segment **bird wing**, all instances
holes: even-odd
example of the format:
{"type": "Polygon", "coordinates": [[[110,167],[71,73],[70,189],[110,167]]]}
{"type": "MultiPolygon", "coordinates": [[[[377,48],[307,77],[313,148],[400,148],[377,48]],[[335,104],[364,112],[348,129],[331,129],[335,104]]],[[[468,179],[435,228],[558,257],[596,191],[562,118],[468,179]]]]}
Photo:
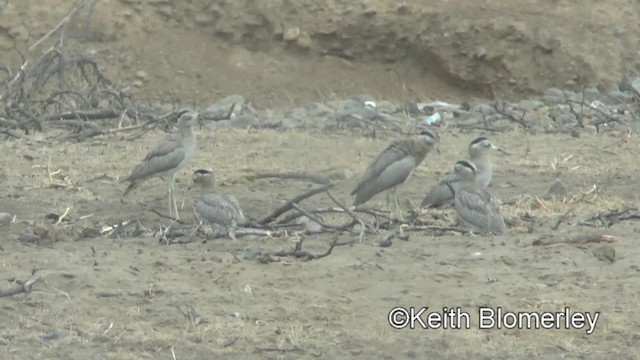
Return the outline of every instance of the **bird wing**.
{"type": "Polygon", "coordinates": [[[423,200],[421,204],[422,207],[436,207],[441,206],[453,200],[456,195],[451,190],[450,185],[454,191],[457,191],[459,187],[460,181],[459,177],[453,172],[447,172],[437,182],[423,200]]]}
{"type": "Polygon", "coordinates": [[[232,195],[220,192],[214,193],[204,194],[197,199],[195,206],[197,214],[205,220],[211,223],[227,226],[232,224],[234,222],[239,225],[244,224],[245,222],[245,216],[237,200],[232,195]]]}
{"type": "Polygon", "coordinates": [[[352,192],[351,195],[355,194],[369,181],[377,177],[386,169],[394,163],[400,161],[409,155],[401,148],[397,142],[394,142],[378,155],[371,163],[366,170],[360,182],[352,192]]]}
{"type": "Polygon", "coordinates": [[[362,184],[357,190],[354,205],[356,206],[367,201],[377,194],[403,183],[407,180],[414,170],[416,165],[416,161],[412,156],[408,156],[400,160],[393,162],[375,177],[362,184]]]}
{"type": "Polygon", "coordinates": [[[157,174],[165,172],[178,167],[185,157],[185,152],[180,141],[174,138],[166,138],[154,148],[148,152],[148,153],[141,163],[137,165],[129,177],[124,180],[129,181],[134,181],[147,178],[157,174]]]}
{"type": "Polygon", "coordinates": [[[491,201],[491,196],[488,192],[475,189],[461,189],[456,195],[455,200],[456,208],[459,214],[464,221],[480,229],[491,232],[495,234],[501,234],[506,232],[506,227],[503,219],[500,213],[499,208],[495,203],[491,201]]]}

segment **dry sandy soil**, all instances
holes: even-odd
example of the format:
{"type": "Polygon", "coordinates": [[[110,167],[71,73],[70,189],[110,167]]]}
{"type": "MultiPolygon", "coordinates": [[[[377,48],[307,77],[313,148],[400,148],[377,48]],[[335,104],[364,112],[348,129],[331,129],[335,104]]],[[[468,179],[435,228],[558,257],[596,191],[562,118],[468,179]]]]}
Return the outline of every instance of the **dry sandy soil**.
{"type": "MultiPolygon", "coordinates": [[[[494,238],[427,230],[408,232],[408,241],[396,239],[388,249],[376,245],[389,231],[367,236],[364,242],[336,247],[330,256],[308,262],[286,257],[269,264],[241,259],[257,248],[270,253],[294,248],[295,236],[205,240],[203,232],[193,243],[166,245],[155,235],[172,223],[149,210],[166,212],[165,183],[153,179],[122,200],[123,178],[162,134],[155,132],[131,142],[123,135],[99,138],[78,144],[43,145],[37,141],[48,134],[35,134],[31,142],[4,140],[0,144],[0,210],[15,214],[15,222],[2,228],[0,259],[5,289],[29,277],[32,270],[42,268],[43,280],[31,294],[0,298],[0,357],[8,359],[390,359],[394,358],[575,359],[639,359],[637,310],[639,295],[636,237],[638,226],[630,220],[604,230],[578,224],[596,213],[635,204],[638,142],[621,134],[534,135],[519,131],[488,136],[512,155],[495,154],[494,194],[503,200],[529,194],[501,211],[516,223],[510,237],[494,238]],[[476,320],[468,330],[395,330],[386,322],[389,311],[395,306],[461,307],[473,315],[479,306],[501,307],[513,311],[601,311],[600,319],[592,336],[581,330],[478,330],[476,320]],[[613,244],[530,246],[534,240],[597,232],[617,237],[613,244]],[[104,236],[94,231],[135,218],[140,224],[136,236],[104,236]],[[557,177],[569,185],[564,198],[537,199],[557,177]],[[51,224],[46,215],[63,213],[70,209],[61,224],[51,224]],[[531,219],[534,233],[528,233],[521,219],[531,219]],[[569,213],[556,231],[550,230],[562,215],[569,213]],[[614,262],[601,255],[614,249],[614,262]]],[[[289,11],[254,9],[243,1],[220,10],[218,2],[193,1],[177,9],[169,2],[101,1],[96,9],[92,30],[80,39],[81,50],[94,51],[112,76],[131,83],[140,69],[147,73],[136,92],[205,105],[229,93],[242,93],[260,109],[363,93],[394,101],[410,96],[426,99],[463,100],[497,94],[516,96],[551,86],[611,85],[621,73],[638,70],[632,60],[637,54],[637,10],[617,11],[624,2],[529,1],[486,3],[474,8],[466,1],[463,12],[458,1],[426,2],[398,11],[389,0],[362,2],[362,9],[349,9],[348,2],[332,1],[330,6],[276,2],[289,11]],[[370,38],[378,41],[368,46],[353,34],[372,34],[361,15],[371,16],[378,27],[406,35],[370,38]],[[297,25],[312,41],[299,36],[283,42],[284,31],[297,25]],[[415,9],[422,9],[427,25],[419,25],[415,9]],[[617,25],[626,28],[617,38],[612,35],[617,25]],[[606,22],[614,12],[616,23],[606,22]]],[[[371,159],[398,134],[380,134],[375,140],[358,133],[330,133],[222,130],[198,133],[198,152],[189,167],[179,173],[176,188],[185,224],[171,226],[187,234],[195,224],[189,209],[196,194],[188,189],[190,172],[199,167],[214,167],[222,189],[236,195],[250,217],[262,217],[309,186],[306,182],[274,179],[250,180],[256,172],[300,171],[336,176],[335,193],[344,201],[371,159]]],[[[32,44],[63,16],[71,1],[9,1],[2,7],[2,62],[16,62],[15,54],[6,53],[8,39],[16,37],[21,45],[32,44]]],[[[432,183],[463,155],[468,141],[479,134],[442,131],[441,154],[432,153],[399,193],[404,209],[419,203],[432,183]]],[[[457,220],[451,210],[433,210],[420,215],[420,220],[451,227],[457,220]]],[[[328,249],[332,236],[308,234],[303,248],[320,253],[328,249]]],[[[332,205],[320,195],[302,204],[310,208],[332,205]]],[[[340,243],[352,242],[357,236],[340,233],[340,243]]],[[[385,201],[381,194],[370,203],[380,209],[385,201]]]]}

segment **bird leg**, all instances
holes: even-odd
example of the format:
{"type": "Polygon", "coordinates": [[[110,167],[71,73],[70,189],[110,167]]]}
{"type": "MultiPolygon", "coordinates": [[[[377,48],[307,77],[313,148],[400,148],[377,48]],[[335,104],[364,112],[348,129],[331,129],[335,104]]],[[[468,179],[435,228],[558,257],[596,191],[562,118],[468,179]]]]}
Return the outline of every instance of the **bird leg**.
{"type": "Polygon", "coordinates": [[[388,190],[386,193],[386,206],[388,211],[392,214],[391,201],[390,199],[391,195],[391,190],[388,190]]]}
{"type": "Polygon", "coordinates": [[[177,204],[175,198],[175,174],[172,174],[170,180],[170,197],[171,205],[175,211],[175,215],[176,219],[179,219],[179,216],[177,204]]]}
{"type": "Polygon", "coordinates": [[[203,221],[199,221],[199,223],[198,225],[193,231],[188,238],[188,241],[186,242],[191,242],[199,229],[202,227],[203,223],[203,221]]]}
{"type": "Polygon", "coordinates": [[[404,219],[402,210],[400,207],[399,201],[397,195],[397,187],[394,187],[392,191],[393,191],[393,196],[395,200],[395,208],[397,212],[399,220],[404,223],[404,219]]]}
{"type": "Polygon", "coordinates": [[[169,216],[171,216],[173,215],[172,204],[172,192],[171,179],[173,178],[169,178],[168,183],[168,198],[169,212],[169,216]]]}

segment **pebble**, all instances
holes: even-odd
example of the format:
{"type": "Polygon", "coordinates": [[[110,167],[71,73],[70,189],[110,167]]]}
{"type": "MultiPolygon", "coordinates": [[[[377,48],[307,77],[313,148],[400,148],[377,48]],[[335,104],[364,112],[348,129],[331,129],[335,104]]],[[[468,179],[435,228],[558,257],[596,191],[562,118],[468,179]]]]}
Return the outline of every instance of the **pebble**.
{"type": "Polygon", "coordinates": [[[392,115],[397,113],[400,111],[400,107],[394,104],[389,101],[384,100],[377,103],[377,108],[378,112],[392,115]]]}
{"type": "Polygon", "coordinates": [[[11,223],[12,219],[13,218],[11,214],[3,212],[0,212],[0,225],[6,225],[11,223]]]}
{"type": "Polygon", "coordinates": [[[635,79],[630,83],[630,88],[636,92],[636,93],[640,93],[640,77],[639,77],[635,79]]]}
{"type": "Polygon", "coordinates": [[[572,93],[573,92],[564,91],[557,88],[550,88],[546,90],[545,90],[543,94],[543,96],[546,96],[560,98],[564,98],[565,96],[565,92],[567,92],[567,95],[571,95],[572,93]]]}
{"type": "Polygon", "coordinates": [[[322,103],[315,102],[308,104],[305,108],[305,109],[310,116],[317,117],[324,116],[332,114],[334,114],[335,111],[329,107],[322,103]]]}
{"type": "Polygon", "coordinates": [[[588,102],[593,102],[591,101],[599,100],[602,98],[602,94],[600,92],[597,88],[585,88],[582,93],[584,96],[584,100],[588,102]]]}
{"type": "Polygon", "coordinates": [[[557,197],[561,197],[566,195],[568,191],[566,186],[560,179],[556,179],[551,185],[544,195],[543,196],[544,199],[549,199],[555,196],[557,197]]]}
{"type": "Polygon", "coordinates": [[[211,24],[214,20],[212,16],[206,13],[198,12],[200,13],[197,13],[194,19],[197,24],[202,26],[206,25],[211,24]]]}
{"type": "Polygon", "coordinates": [[[613,263],[614,262],[616,257],[616,253],[614,248],[608,245],[603,245],[592,250],[593,255],[597,258],[602,261],[613,263]]]}
{"type": "Polygon", "coordinates": [[[149,76],[147,72],[142,70],[137,70],[135,74],[137,78],[141,79],[139,80],[144,80],[148,79],[149,76]]]}
{"type": "Polygon", "coordinates": [[[516,108],[527,111],[531,111],[541,107],[545,105],[542,101],[532,100],[522,100],[515,105],[516,108]]]}
{"type": "Polygon", "coordinates": [[[477,112],[481,114],[490,115],[496,114],[496,110],[495,109],[492,105],[486,104],[482,104],[475,106],[473,109],[474,112],[477,112]]]}
{"type": "Polygon", "coordinates": [[[29,38],[29,33],[27,29],[24,25],[20,25],[18,26],[13,28],[9,31],[9,35],[15,39],[15,40],[22,41],[27,41],[29,38]]]}
{"type": "Polygon", "coordinates": [[[630,92],[617,90],[618,89],[613,89],[608,93],[608,97],[603,98],[603,102],[608,105],[616,105],[620,103],[628,103],[632,102],[634,98],[634,94],[630,92]]]}

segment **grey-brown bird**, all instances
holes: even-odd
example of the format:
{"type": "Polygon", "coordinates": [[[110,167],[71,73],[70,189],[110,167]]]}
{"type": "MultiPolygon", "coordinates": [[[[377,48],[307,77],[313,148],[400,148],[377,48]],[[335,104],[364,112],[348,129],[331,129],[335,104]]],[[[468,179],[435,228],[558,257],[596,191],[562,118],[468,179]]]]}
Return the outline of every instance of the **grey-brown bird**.
{"type": "Polygon", "coordinates": [[[169,176],[169,213],[172,214],[175,209],[175,217],[179,219],[179,215],[174,193],[175,174],[180,170],[184,168],[191,159],[195,151],[196,145],[196,140],[193,127],[198,117],[198,113],[193,110],[185,109],[178,112],[177,117],[177,126],[179,130],[176,134],[171,134],[160,141],[133,170],[130,176],[121,181],[131,182],[123,195],[127,194],[138,185],[148,179],[154,177],[162,177],[169,176]]]}
{"type": "MultiPolygon", "coordinates": [[[[492,178],[492,165],[490,159],[490,155],[493,149],[499,150],[499,148],[492,143],[485,137],[478,137],[471,141],[468,147],[470,161],[476,168],[476,183],[481,190],[486,190],[491,182],[492,178]]],[[[429,208],[440,207],[446,205],[453,205],[454,201],[454,194],[451,190],[450,185],[455,191],[459,186],[459,180],[454,171],[449,171],[441,177],[425,197],[421,204],[421,208],[429,208]]]]}
{"type": "Polygon", "coordinates": [[[350,195],[355,195],[354,207],[366,202],[379,193],[387,190],[387,208],[391,211],[391,198],[394,197],[395,207],[399,214],[399,218],[403,219],[396,192],[398,186],[408,181],[417,166],[419,166],[425,158],[429,151],[436,147],[439,141],[439,136],[434,132],[427,130],[422,130],[418,136],[408,138],[395,141],[377,156],[368,167],[360,181],[350,195]]]}
{"type": "Polygon", "coordinates": [[[468,161],[457,161],[454,166],[454,172],[459,179],[459,186],[455,193],[454,201],[456,210],[462,222],[474,229],[484,233],[490,233],[496,235],[508,234],[506,227],[505,222],[500,212],[499,205],[488,191],[480,189],[476,182],[476,168],[474,164],[468,161]]]}
{"type": "Polygon", "coordinates": [[[218,191],[214,174],[211,170],[205,169],[198,169],[192,174],[193,185],[200,188],[200,194],[196,200],[193,207],[194,212],[199,221],[210,224],[215,231],[223,229],[229,234],[231,238],[235,238],[235,230],[237,226],[245,225],[247,221],[238,201],[234,196],[226,192],[218,191]]]}

